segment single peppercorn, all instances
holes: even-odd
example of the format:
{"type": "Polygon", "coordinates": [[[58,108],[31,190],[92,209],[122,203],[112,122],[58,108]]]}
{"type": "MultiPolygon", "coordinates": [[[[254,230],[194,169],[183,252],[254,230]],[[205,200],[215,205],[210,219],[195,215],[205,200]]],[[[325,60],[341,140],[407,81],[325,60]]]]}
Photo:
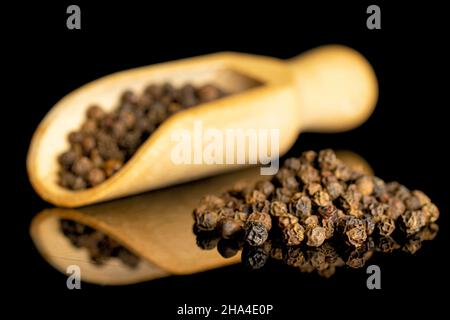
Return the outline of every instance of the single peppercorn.
{"type": "Polygon", "coordinates": [[[342,185],[334,175],[329,175],[331,176],[327,176],[323,177],[322,182],[331,200],[333,201],[339,197],[344,191],[343,185],[342,185]]]}
{"type": "Polygon", "coordinates": [[[280,201],[273,201],[271,204],[270,212],[272,216],[277,217],[281,216],[287,213],[287,208],[286,204],[280,201]]]}
{"type": "Polygon", "coordinates": [[[304,163],[312,164],[315,160],[317,156],[317,154],[315,151],[309,150],[311,151],[306,151],[302,153],[300,157],[300,161],[304,163]]]}
{"type": "Polygon", "coordinates": [[[295,172],[299,170],[301,166],[301,160],[296,158],[290,158],[286,160],[285,159],[284,165],[287,169],[295,171],[295,172]]]}
{"type": "Polygon", "coordinates": [[[311,199],[302,193],[301,196],[293,202],[293,211],[295,215],[301,218],[307,217],[312,214],[311,213],[312,207],[311,199]]]}
{"type": "Polygon", "coordinates": [[[333,171],[333,172],[337,179],[343,182],[346,182],[350,180],[352,176],[352,171],[349,167],[342,163],[338,163],[336,167],[333,171]]]}
{"type": "Polygon", "coordinates": [[[304,192],[311,197],[316,193],[322,190],[322,185],[321,187],[320,183],[313,182],[311,183],[305,184],[304,188],[304,192]]]}
{"type": "Polygon", "coordinates": [[[98,168],[94,168],[90,170],[87,177],[87,181],[89,182],[91,186],[95,186],[101,183],[105,180],[106,176],[103,170],[98,168]]]}
{"type": "Polygon", "coordinates": [[[322,170],[331,170],[335,169],[338,163],[336,155],[333,150],[329,149],[324,149],[319,152],[318,157],[318,163],[322,170]]]}
{"type": "Polygon", "coordinates": [[[228,239],[232,237],[238,233],[242,230],[243,230],[243,222],[239,220],[232,218],[226,217],[228,218],[220,219],[218,228],[220,233],[223,238],[228,239]]]}
{"type": "Polygon", "coordinates": [[[87,119],[82,125],[80,130],[84,135],[83,139],[86,135],[95,134],[98,128],[97,123],[95,120],[87,119]]]}
{"type": "Polygon", "coordinates": [[[366,229],[366,233],[369,235],[371,235],[374,231],[376,226],[376,222],[374,217],[369,214],[365,214],[363,220],[365,224],[366,229]]]}
{"type": "Polygon", "coordinates": [[[217,245],[217,249],[221,256],[225,258],[230,258],[234,256],[239,252],[240,248],[239,243],[236,241],[222,238],[218,241],[217,245]]]}
{"type": "Polygon", "coordinates": [[[397,198],[391,198],[389,201],[385,211],[386,216],[394,220],[394,221],[398,219],[405,211],[406,207],[403,201],[397,198]]]}
{"type": "Polygon", "coordinates": [[[68,141],[72,144],[82,143],[81,142],[84,136],[82,132],[78,131],[73,131],[75,132],[70,132],[68,136],[68,141]]]}
{"type": "Polygon", "coordinates": [[[306,259],[304,254],[300,248],[296,247],[288,247],[286,250],[284,261],[287,265],[294,267],[300,267],[305,263],[306,259]]]}
{"type": "Polygon", "coordinates": [[[276,188],[275,193],[275,199],[273,200],[279,201],[284,203],[288,203],[290,200],[293,193],[292,191],[286,188],[276,188]]]}
{"type": "Polygon", "coordinates": [[[74,151],[72,150],[70,150],[63,153],[58,157],[58,161],[63,168],[68,169],[73,165],[78,158],[78,154],[74,151]]]}
{"type": "Polygon", "coordinates": [[[357,186],[353,184],[352,184],[348,186],[346,191],[342,194],[341,199],[341,203],[344,208],[349,209],[358,209],[359,207],[359,202],[361,201],[362,195],[358,190],[357,186]]]}
{"type": "Polygon", "coordinates": [[[350,243],[354,246],[357,247],[361,246],[366,240],[367,239],[367,235],[366,230],[364,226],[355,226],[346,231],[346,234],[350,243]]]}
{"type": "Polygon", "coordinates": [[[264,247],[260,246],[244,246],[243,251],[242,249],[241,259],[244,265],[253,270],[262,268],[266,263],[267,262],[269,257],[269,253],[264,247]]]}
{"type": "Polygon", "coordinates": [[[263,193],[266,197],[270,196],[274,191],[275,189],[274,185],[269,181],[261,181],[257,183],[256,182],[255,188],[259,191],[263,193]]]}
{"type": "MultiPolygon", "coordinates": [[[[77,177],[75,175],[68,171],[62,170],[64,171],[59,172],[59,177],[61,186],[66,187],[64,188],[72,189],[73,186],[77,177]]],[[[80,179],[82,179],[81,177],[80,179]]]]}
{"type": "Polygon", "coordinates": [[[97,105],[92,105],[94,106],[91,106],[87,109],[86,114],[87,118],[90,119],[98,121],[102,119],[105,114],[105,113],[102,108],[97,105]]]}
{"type": "Polygon", "coordinates": [[[220,197],[213,195],[207,195],[201,199],[200,203],[211,209],[216,209],[221,208],[225,206],[225,201],[220,197]]]}
{"type": "Polygon", "coordinates": [[[317,213],[324,218],[333,218],[337,215],[337,211],[338,209],[331,203],[324,206],[321,206],[317,208],[317,213]]]}
{"type": "Polygon", "coordinates": [[[81,157],[81,158],[75,161],[72,166],[72,172],[80,177],[85,177],[93,167],[93,165],[90,159],[86,157],[81,157]]]}
{"type": "Polygon", "coordinates": [[[297,175],[304,184],[307,184],[320,181],[320,176],[319,171],[309,164],[305,164],[300,167],[300,168],[297,173],[297,175]]]}
{"type": "Polygon", "coordinates": [[[315,204],[322,207],[329,206],[331,203],[330,197],[326,191],[324,190],[320,190],[315,193],[314,194],[312,199],[315,204]]]}
{"type": "Polygon", "coordinates": [[[195,217],[197,227],[201,230],[207,231],[211,231],[215,229],[217,225],[219,216],[218,215],[216,211],[213,211],[208,209],[200,208],[202,209],[198,209],[194,210],[194,219],[195,217]]]}
{"type": "Polygon", "coordinates": [[[308,237],[307,244],[308,246],[317,247],[321,246],[325,240],[326,238],[326,232],[325,228],[318,226],[315,227],[310,229],[307,233],[307,239],[308,237]]]}
{"type": "Polygon", "coordinates": [[[440,214],[438,209],[437,206],[432,203],[427,203],[429,204],[425,204],[422,208],[422,211],[426,219],[430,222],[434,222],[438,219],[440,214]]]}
{"type": "Polygon", "coordinates": [[[254,212],[250,214],[247,219],[247,222],[260,222],[263,224],[267,231],[270,231],[272,227],[272,221],[271,217],[268,213],[260,212],[254,212]]]}
{"type": "Polygon", "coordinates": [[[204,250],[212,250],[216,248],[220,239],[215,233],[210,233],[205,232],[198,234],[196,237],[196,243],[198,247],[204,250]]]}
{"type": "Polygon", "coordinates": [[[245,225],[245,236],[247,243],[251,245],[252,246],[259,246],[261,245],[267,240],[268,236],[268,231],[263,223],[259,221],[247,221],[245,225]]]}
{"type": "Polygon", "coordinates": [[[423,227],[426,225],[426,216],[423,211],[419,210],[415,210],[413,211],[407,210],[403,216],[402,217],[402,221],[406,230],[407,234],[412,234],[417,232],[423,227]]]}
{"type": "Polygon", "coordinates": [[[121,169],[122,165],[123,165],[122,161],[114,159],[110,159],[106,161],[104,165],[104,170],[106,174],[107,177],[109,177],[113,175],[116,172],[121,169]]]}
{"type": "Polygon", "coordinates": [[[386,217],[384,217],[379,223],[378,225],[380,234],[383,236],[389,236],[394,232],[395,228],[395,223],[393,219],[386,217]]]}
{"type": "Polygon", "coordinates": [[[253,190],[252,192],[246,195],[246,202],[251,205],[261,203],[265,201],[266,199],[266,195],[260,191],[256,190],[253,190]]]}
{"type": "Polygon", "coordinates": [[[305,231],[303,227],[298,223],[289,223],[282,228],[283,238],[286,244],[286,245],[291,246],[299,245],[303,240],[305,231]]]}
{"type": "Polygon", "coordinates": [[[291,214],[286,213],[278,217],[278,225],[282,230],[290,225],[295,224],[299,222],[299,219],[295,216],[291,214]]]}
{"type": "Polygon", "coordinates": [[[334,234],[335,229],[334,224],[332,220],[333,219],[322,219],[322,226],[325,230],[325,238],[328,239],[332,238],[334,234]]]}
{"type": "Polygon", "coordinates": [[[311,229],[319,225],[319,220],[318,216],[314,215],[312,215],[303,220],[303,223],[306,229],[311,229]]]}
{"type": "Polygon", "coordinates": [[[84,154],[88,155],[96,146],[96,141],[94,137],[92,136],[85,136],[82,141],[81,144],[84,154]]]}
{"type": "Polygon", "coordinates": [[[378,252],[379,251],[385,253],[390,253],[400,248],[400,246],[393,238],[389,236],[384,236],[386,237],[380,237],[378,238],[378,242],[376,246],[378,252]]]}

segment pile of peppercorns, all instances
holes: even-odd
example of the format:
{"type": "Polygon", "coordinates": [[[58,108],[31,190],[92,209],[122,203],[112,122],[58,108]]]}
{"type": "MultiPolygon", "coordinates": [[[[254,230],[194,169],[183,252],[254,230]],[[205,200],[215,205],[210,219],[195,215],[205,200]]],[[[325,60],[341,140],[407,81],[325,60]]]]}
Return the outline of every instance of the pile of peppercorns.
{"type": "Polygon", "coordinates": [[[218,197],[211,195],[205,196],[193,213],[195,221],[194,228],[199,244],[205,239],[221,239],[232,246],[218,247],[219,252],[225,256],[230,255],[230,247],[235,249],[244,247],[242,255],[244,261],[247,252],[266,252],[268,246],[278,243],[286,247],[304,246],[318,248],[326,242],[339,242],[361,251],[374,237],[387,238],[399,233],[408,238],[439,218],[439,210],[422,191],[411,191],[397,182],[385,183],[382,179],[353,170],[338,159],[332,150],[327,149],[319,152],[309,151],[303,153],[300,158],[288,158],[281,169],[270,181],[264,180],[252,185],[239,183],[231,190],[218,197]]]}
{"type": "Polygon", "coordinates": [[[93,263],[97,265],[102,265],[111,258],[116,257],[127,266],[133,268],[137,267],[140,261],[140,258],[121,245],[110,237],[103,233],[90,227],[72,220],[64,219],[60,219],[60,228],[64,235],[70,240],[71,244],[77,248],[83,248],[87,249],[90,258],[93,263]]]}
{"type": "Polygon", "coordinates": [[[120,104],[114,111],[107,113],[98,106],[89,107],[86,114],[87,118],[78,131],[71,132],[68,136],[70,149],[59,156],[58,161],[61,167],[59,174],[59,185],[72,190],[80,190],[98,185],[118,171],[132,156],[143,142],[153,133],[162,122],[172,115],[182,110],[223,97],[227,94],[221,89],[211,84],[195,87],[191,84],[187,84],[179,88],[175,88],[171,84],[167,83],[162,85],[149,85],[140,96],[130,91],[124,92],[120,100],[120,104]]]}

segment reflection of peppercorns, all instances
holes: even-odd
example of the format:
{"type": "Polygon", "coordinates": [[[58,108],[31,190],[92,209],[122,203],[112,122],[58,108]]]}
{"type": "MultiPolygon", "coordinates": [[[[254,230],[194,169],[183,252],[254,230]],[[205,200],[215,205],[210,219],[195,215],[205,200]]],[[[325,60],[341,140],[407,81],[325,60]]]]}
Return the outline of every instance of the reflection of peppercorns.
{"type": "MultiPolygon", "coordinates": [[[[231,220],[235,220],[237,226],[243,225],[244,232],[225,231],[225,238],[231,233],[243,238],[241,242],[258,248],[268,241],[276,240],[286,246],[294,246],[303,245],[320,248],[328,242],[343,239],[352,248],[357,251],[346,259],[353,266],[359,266],[367,257],[360,252],[369,251],[368,246],[373,236],[386,238],[401,232],[406,236],[414,235],[424,227],[436,221],[439,216],[439,210],[422,191],[410,191],[404,186],[396,182],[385,183],[382,179],[353,170],[338,159],[332,150],[327,149],[316,153],[312,151],[305,152],[298,158],[287,159],[276,175],[269,181],[259,181],[253,187],[241,182],[220,197],[210,196],[204,198],[194,212],[199,229],[223,231],[223,225],[232,226],[231,220]]],[[[394,247],[386,240],[381,251],[387,251],[394,247]]],[[[411,243],[411,250],[416,247],[411,243]]]]}
{"type": "Polygon", "coordinates": [[[115,257],[121,260],[126,265],[132,268],[136,268],[140,261],[140,258],[133,253],[105,234],[86,225],[67,219],[60,219],[60,228],[63,233],[76,248],[86,248],[92,262],[98,265],[102,265],[110,258],[115,257]]]}

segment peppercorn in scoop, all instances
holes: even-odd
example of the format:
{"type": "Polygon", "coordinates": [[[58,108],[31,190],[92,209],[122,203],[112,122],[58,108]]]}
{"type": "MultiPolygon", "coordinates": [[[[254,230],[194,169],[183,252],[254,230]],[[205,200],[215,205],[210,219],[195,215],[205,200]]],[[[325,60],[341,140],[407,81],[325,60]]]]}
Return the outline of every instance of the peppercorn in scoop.
{"type": "MultiPolygon", "coordinates": [[[[398,241],[406,244],[426,227],[435,230],[437,226],[434,222],[439,218],[439,210],[423,192],[417,190],[411,191],[397,182],[386,183],[378,177],[366,175],[349,167],[339,160],[330,148],[319,152],[309,151],[305,152],[298,158],[287,159],[279,171],[270,181],[266,180],[250,185],[240,182],[233,188],[219,197],[212,195],[205,196],[193,213],[195,222],[194,229],[200,247],[213,248],[217,245],[220,252],[228,256],[243,247],[242,259],[252,265],[263,265],[272,247],[283,247],[289,252],[300,246],[304,248],[319,248],[325,244],[329,245],[339,243],[356,252],[353,257],[364,258],[364,252],[369,252],[375,238],[383,249],[389,241],[385,239],[410,239],[398,241]],[[226,239],[227,247],[220,243],[226,239]]],[[[414,248],[414,244],[409,246],[410,252],[414,248]]]]}
{"type": "Polygon", "coordinates": [[[67,136],[70,144],[70,149],[61,154],[58,159],[61,169],[59,173],[59,184],[63,187],[73,190],[80,190],[97,186],[120,170],[126,161],[130,159],[140,146],[167,118],[180,111],[208,102],[218,99],[227,95],[223,90],[212,84],[206,84],[198,87],[188,84],[176,89],[169,82],[162,85],[149,85],[142,94],[138,95],[131,91],[124,92],[116,109],[111,112],[106,112],[100,107],[95,105],[88,108],[85,121],[79,130],[72,132],[67,136]]]}

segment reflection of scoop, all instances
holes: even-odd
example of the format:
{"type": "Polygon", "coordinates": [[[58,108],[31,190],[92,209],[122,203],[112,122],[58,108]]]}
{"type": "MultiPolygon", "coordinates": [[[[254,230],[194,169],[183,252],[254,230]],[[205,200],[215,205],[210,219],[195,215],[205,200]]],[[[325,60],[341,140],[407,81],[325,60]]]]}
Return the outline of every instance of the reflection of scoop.
{"type": "MultiPolygon", "coordinates": [[[[199,248],[192,230],[192,211],[202,196],[211,193],[219,194],[228,189],[240,179],[251,183],[261,179],[258,168],[251,168],[233,173],[149,193],[122,200],[81,208],[75,210],[58,208],[46,209],[34,218],[31,225],[31,236],[38,249],[47,261],[60,271],[65,272],[68,265],[80,265],[82,280],[104,284],[125,284],[143,281],[174,274],[188,274],[216,268],[235,263],[240,260],[239,255],[224,260],[215,250],[206,251],[199,248]],[[62,233],[60,227],[60,219],[73,220],[89,226],[106,234],[143,259],[135,268],[130,268],[116,259],[111,259],[101,266],[90,263],[86,250],[78,249],[72,246],[70,241],[62,233]]],[[[364,160],[354,154],[347,152],[338,155],[343,161],[354,164],[366,173],[371,173],[370,168],[364,160]]]]}
{"type": "Polygon", "coordinates": [[[366,60],[356,52],[343,46],[327,46],[313,50],[287,62],[272,58],[232,53],[222,53],[121,72],[95,81],[66,96],[48,114],[37,129],[31,144],[27,161],[28,172],[32,185],[43,198],[57,205],[73,207],[116,198],[207,176],[226,170],[236,169],[235,165],[175,165],[170,158],[172,147],[171,134],[176,130],[185,130],[192,133],[194,120],[201,121],[204,129],[280,129],[279,151],[282,155],[290,148],[301,131],[338,131],[350,129],[362,123],[371,114],[377,98],[377,85],[374,72],[366,60]],[[139,149],[118,173],[98,186],[81,191],[70,191],[59,186],[57,176],[58,169],[57,156],[68,148],[66,138],[69,132],[78,128],[84,119],[85,110],[92,104],[98,104],[111,111],[119,95],[126,89],[131,89],[139,92],[146,84],[168,81],[177,86],[188,81],[195,84],[214,83],[232,95],[176,114],[163,123],[139,149]]]}

